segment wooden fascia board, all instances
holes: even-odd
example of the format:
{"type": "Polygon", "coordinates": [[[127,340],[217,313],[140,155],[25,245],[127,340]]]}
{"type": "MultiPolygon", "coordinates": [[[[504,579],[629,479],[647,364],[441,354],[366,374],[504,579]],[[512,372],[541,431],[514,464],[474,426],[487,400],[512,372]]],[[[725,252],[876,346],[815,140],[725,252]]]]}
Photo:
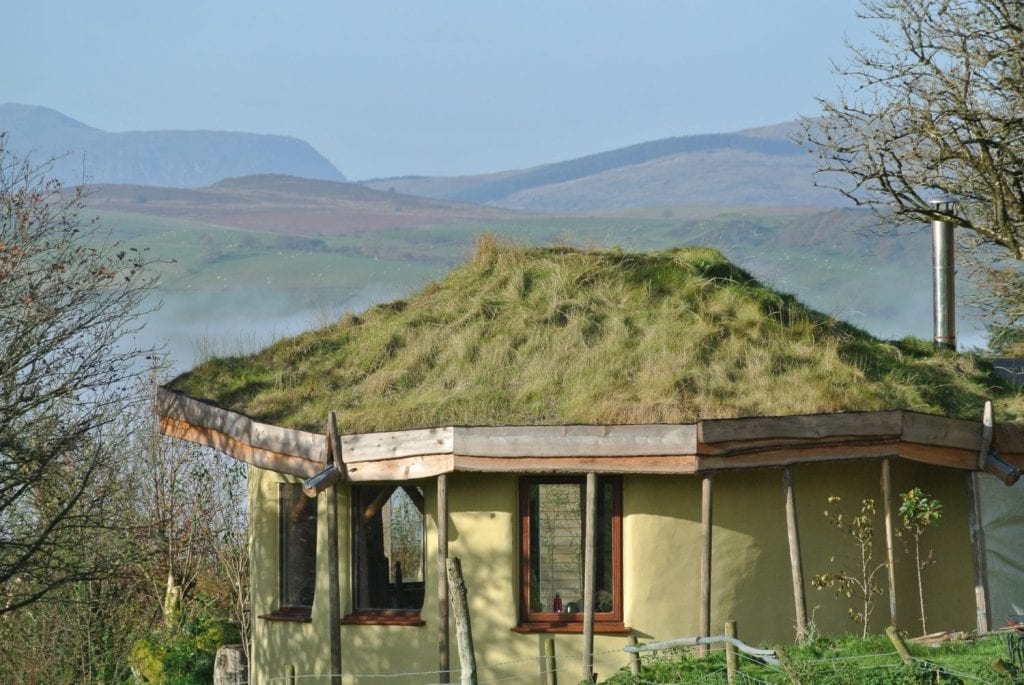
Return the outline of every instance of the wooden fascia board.
{"type": "MultiPolygon", "coordinates": [[[[678,425],[444,427],[342,436],[342,455],[346,476],[353,481],[406,480],[430,477],[454,471],[524,473],[622,473],[685,474],[724,469],[759,468],[811,462],[888,457],[896,457],[973,471],[981,436],[981,423],[897,410],[889,411],[712,420],[678,425]]],[[[241,460],[271,470],[307,477],[321,471],[327,460],[327,436],[264,424],[176,392],[160,388],[156,406],[163,433],[213,447],[241,460]]],[[[1024,464],[1024,426],[996,424],[995,445],[1010,463],[1024,464]]]]}
{"type": "Polygon", "coordinates": [[[268,455],[263,461],[271,470],[288,469],[280,472],[309,477],[323,469],[327,461],[327,435],[285,428],[256,421],[248,417],[164,388],[157,388],[154,411],[160,419],[161,433],[218,449],[248,464],[259,455],[268,455]]]}
{"type": "Polygon", "coordinates": [[[558,457],[575,458],[676,456],[696,454],[697,428],[696,424],[654,425],[606,425],[512,426],[488,427],[458,427],[454,429],[453,452],[458,456],[487,457],[558,457]]]}
{"type": "Polygon", "coordinates": [[[322,470],[323,465],[295,456],[258,448],[233,438],[217,430],[200,427],[182,420],[161,416],[159,420],[160,431],[163,435],[195,443],[216,449],[239,461],[267,470],[308,479],[322,470]]]}

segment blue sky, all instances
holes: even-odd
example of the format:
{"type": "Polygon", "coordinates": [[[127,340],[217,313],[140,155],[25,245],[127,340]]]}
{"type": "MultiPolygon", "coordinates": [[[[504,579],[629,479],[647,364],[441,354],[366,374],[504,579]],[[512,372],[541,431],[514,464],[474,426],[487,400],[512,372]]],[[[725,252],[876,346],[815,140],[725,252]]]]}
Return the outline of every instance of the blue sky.
{"type": "Polygon", "coordinates": [[[164,2],[149,0],[39,0],[12,3],[4,9],[5,31],[0,50],[0,101],[44,105],[103,130],[216,129],[293,135],[309,141],[351,179],[411,174],[462,174],[525,167],[667,136],[738,130],[816,114],[815,96],[833,96],[838,86],[829,62],[845,58],[844,37],[864,43],[871,28],[856,18],[857,0],[561,0],[307,1],[219,0],[164,2]]]}

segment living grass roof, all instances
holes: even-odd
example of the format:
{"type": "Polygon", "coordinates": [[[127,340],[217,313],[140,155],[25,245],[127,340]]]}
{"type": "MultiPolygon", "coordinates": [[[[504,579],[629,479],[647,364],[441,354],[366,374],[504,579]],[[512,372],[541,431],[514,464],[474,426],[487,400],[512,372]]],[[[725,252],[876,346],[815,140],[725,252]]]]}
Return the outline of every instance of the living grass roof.
{"type": "Polygon", "coordinates": [[[1016,393],[995,377],[982,360],[940,349],[920,340],[882,341],[768,288],[709,248],[683,248],[653,253],[517,247],[484,236],[468,263],[409,298],[345,317],[333,325],[285,339],[253,355],[212,359],[169,383],[170,387],[271,424],[323,432],[328,411],[336,410],[342,432],[351,433],[451,425],[687,423],[702,419],[904,409],[968,419],[979,419],[985,399],[994,399],[1000,419],[1016,419],[1024,413],[1016,393]]]}

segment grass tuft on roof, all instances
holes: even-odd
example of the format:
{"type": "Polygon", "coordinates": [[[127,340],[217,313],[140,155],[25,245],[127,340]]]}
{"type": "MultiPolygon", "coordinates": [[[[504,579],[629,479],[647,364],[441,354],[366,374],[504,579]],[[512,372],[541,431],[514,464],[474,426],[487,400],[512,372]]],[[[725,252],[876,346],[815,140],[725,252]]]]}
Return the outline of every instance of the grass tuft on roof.
{"type": "Polygon", "coordinates": [[[689,423],[700,419],[902,409],[970,419],[980,418],[984,400],[992,397],[1003,420],[1024,415],[1018,395],[994,376],[986,362],[913,339],[881,341],[845,323],[807,308],[790,296],[770,290],[712,249],[694,247],[642,254],[557,247],[525,248],[482,236],[469,262],[407,300],[377,306],[360,315],[348,315],[330,326],[285,339],[251,356],[215,358],[170,382],[169,387],[276,425],[323,432],[329,410],[337,411],[342,432],[351,433],[452,425],[689,423]]]}

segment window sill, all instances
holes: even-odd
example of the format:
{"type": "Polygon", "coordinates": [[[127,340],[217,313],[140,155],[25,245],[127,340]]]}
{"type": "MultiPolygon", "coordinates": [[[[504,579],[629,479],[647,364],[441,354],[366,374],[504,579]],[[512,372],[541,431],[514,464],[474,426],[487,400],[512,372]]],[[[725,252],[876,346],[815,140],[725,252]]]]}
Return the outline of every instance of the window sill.
{"type": "Polygon", "coordinates": [[[404,626],[424,626],[425,622],[418,611],[385,610],[377,611],[367,610],[349,614],[341,618],[340,623],[346,625],[381,625],[404,626]]]}
{"type": "Polygon", "coordinates": [[[263,620],[288,622],[309,623],[312,621],[310,607],[283,607],[267,614],[259,615],[258,618],[263,620]]]}
{"type": "MultiPolygon", "coordinates": [[[[567,634],[583,634],[583,621],[525,621],[512,628],[513,632],[525,634],[542,633],[567,634]]],[[[594,633],[606,635],[623,635],[631,633],[631,628],[625,626],[622,622],[610,621],[596,621],[594,625],[594,633]]]]}

